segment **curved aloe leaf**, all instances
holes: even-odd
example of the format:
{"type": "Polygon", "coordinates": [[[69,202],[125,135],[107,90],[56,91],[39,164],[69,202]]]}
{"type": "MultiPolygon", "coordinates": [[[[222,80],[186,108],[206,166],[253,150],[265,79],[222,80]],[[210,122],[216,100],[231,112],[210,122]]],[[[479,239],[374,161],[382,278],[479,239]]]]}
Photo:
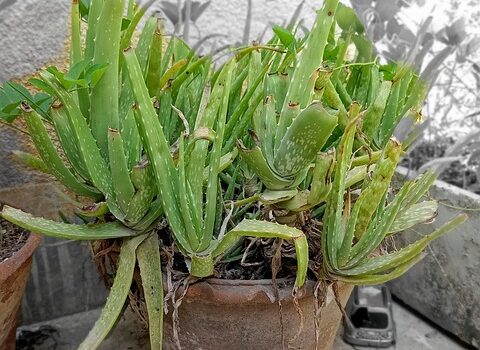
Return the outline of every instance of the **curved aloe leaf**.
{"type": "Polygon", "coordinates": [[[308,268],[308,243],[305,234],[301,231],[295,228],[266,221],[244,219],[234,228],[226,234],[211,254],[215,257],[221,255],[241,237],[248,236],[263,238],[278,238],[294,242],[297,260],[297,267],[296,286],[302,287],[305,281],[308,268]]]}
{"type": "Polygon", "coordinates": [[[242,158],[255,173],[266,187],[271,190],[281,190],[286,189],[292,184],[291,180],[284,179],[275,174],[268,164],[263,155],[261,149],[257,146],[252,149],[247,149],[240,141],[236,144],[239,150],[242,158]]]}
{"type": "Polygon", "coordinates": [[[360,285],[373,285],[382,284],[397,278],[401,276],[422,259],[424,255],[420,254],[406,263],[402,264],[398,266],[388,273],[384,274],[372,275],[346,276],[334,276],[335,279],[349,284],[360,285]]]}
{"type": "Polygon", "coordinates": [[[458,216],[435,231],[427,235],[413,243],[395,252],[371,258],[367,261],[353,268],[345,270],[340,270],[338,273],[342,275],[352,275],[354,276],[366,274],[377,274],[395,268],[400,265],[404,264],[413,259],[418,255],[422,253],[429,243],[449,231],[461,224],[467,219],[467,216],[463,214],[458,216]]]}
{"type": "Polygon", "coordinates": [[[124,239],[120,253],[120,259],[115,278],[108,298],[99,318],[95,323],[94,327],[90,331],[86,338],[79,346],[79,350],[96,350],[100,344],[108,335],[116,323],[121,313],[131,287],[136,260],[136,249],[146,238],[148,234],[143,235],[129,239],[124,239]]]}
{"type": "Polygon", "coordinates": [[[81,225],[62,223],[34,216],[21,210],[10,207],[5,205],[0,212],[0,216],[9,221],[27,230],[48,236],[59,238],[77,240],[92,240],[109,239],[123,237],[135,236],[139,233],[132,230],[117,222],[93,224],[87,224],[81,225]]]}
{"type": "Polygon", "coordinates": [[[158,235],[154,232],[139,245],[137,249],[137,256],[147,309],[150,338],[150,349],[155,350],[162,350],[163,326],[163,285],[158,235]]]}

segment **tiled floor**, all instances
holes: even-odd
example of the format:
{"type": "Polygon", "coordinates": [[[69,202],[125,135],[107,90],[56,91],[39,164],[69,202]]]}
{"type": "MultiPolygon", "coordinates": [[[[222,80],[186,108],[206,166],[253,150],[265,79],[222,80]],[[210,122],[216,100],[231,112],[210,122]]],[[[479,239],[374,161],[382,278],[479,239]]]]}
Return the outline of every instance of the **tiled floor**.
{"type": "MultiPolygon", "coordinates": [[[[394,317],[397,327],[398,340],[396,346],[389,349],[404,350],[460,350],[465,348],[402,306],[394,302],[394,317]]],[[[98,316],[101,310],[94,310],[61,318],[48,322],[31,326],[29,330],[35,330],[42,326],[52,327],[56,330],[55,339],[47,339],[41,344],[34,345],[31,350],[74,350],[86,335],[98,316]]],[[[145,350],[149,349],[147,339],[139,324],[130,312],[126,313],[114,331],[99,349],[106,350],[145,350]]],[[[353,347],[343,342],[340,328],[333,350],[370,349],[363,347],[353,347]]]]}

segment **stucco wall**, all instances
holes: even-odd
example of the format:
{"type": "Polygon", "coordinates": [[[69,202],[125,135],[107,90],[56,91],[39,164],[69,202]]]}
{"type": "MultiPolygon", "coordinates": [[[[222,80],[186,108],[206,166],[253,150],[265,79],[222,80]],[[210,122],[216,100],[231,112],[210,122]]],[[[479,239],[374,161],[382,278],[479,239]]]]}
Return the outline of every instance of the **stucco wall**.
{"type": "MultiPolygon", "coordinates": [[[[403,233],[397,237],[398,243],[404,243],[413,239],[418,239],[419,234],[428,234],[460,213],[466,213],[469,217],[467,222],[432,243],[425,258],[402,277],[389,284],[393,294],[407,304],[446,330],[456,335],[464,341],[476,347],[480,347],[480,212],[480,196],[438,180],[430,191],[430,195],[439,202],[438,216],[432,225],[418,225],[411,231],[403,233]]],[[[399,169],[399,177],[407,175],[406,169],[399,169]]]]}

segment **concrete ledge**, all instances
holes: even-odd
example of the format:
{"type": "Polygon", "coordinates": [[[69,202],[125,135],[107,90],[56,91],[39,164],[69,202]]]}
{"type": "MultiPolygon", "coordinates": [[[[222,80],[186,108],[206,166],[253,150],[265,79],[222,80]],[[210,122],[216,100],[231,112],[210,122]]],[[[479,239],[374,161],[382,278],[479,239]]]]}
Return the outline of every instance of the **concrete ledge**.
{"type": "MultiPolygon", "coordinates": [[[[399,243],[406,243],[421,234],[428,234],[458,214],[463,212],[469,215],[469,220],[457,229],[445,235],[432,244],[425,259],[415,266],[401,278],[389,284],[393,294],[407,304],[446,330],[452,333],[464,341],[476,347],[480,347],[480,209],[480,196],[440,181],[436,181],[430,192],[431,196],[440,202],[439,207],[439,214],[433,225],[419,225],[397,237],[399,243]]],[[[407,175],[407,169],[399,169],[400,178],[407,175]]]]}

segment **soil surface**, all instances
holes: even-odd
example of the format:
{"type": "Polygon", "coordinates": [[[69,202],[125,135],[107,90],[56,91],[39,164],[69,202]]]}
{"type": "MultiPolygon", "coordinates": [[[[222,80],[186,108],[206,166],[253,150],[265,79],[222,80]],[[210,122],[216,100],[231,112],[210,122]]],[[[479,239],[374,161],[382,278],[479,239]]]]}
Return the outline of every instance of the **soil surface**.
{"type": "Polygon", "coordinates": [[[10,257],[22,247],[26,242],[29,236],[29,232],[22,229],[0,218],[0,263],[10,257]]]}

